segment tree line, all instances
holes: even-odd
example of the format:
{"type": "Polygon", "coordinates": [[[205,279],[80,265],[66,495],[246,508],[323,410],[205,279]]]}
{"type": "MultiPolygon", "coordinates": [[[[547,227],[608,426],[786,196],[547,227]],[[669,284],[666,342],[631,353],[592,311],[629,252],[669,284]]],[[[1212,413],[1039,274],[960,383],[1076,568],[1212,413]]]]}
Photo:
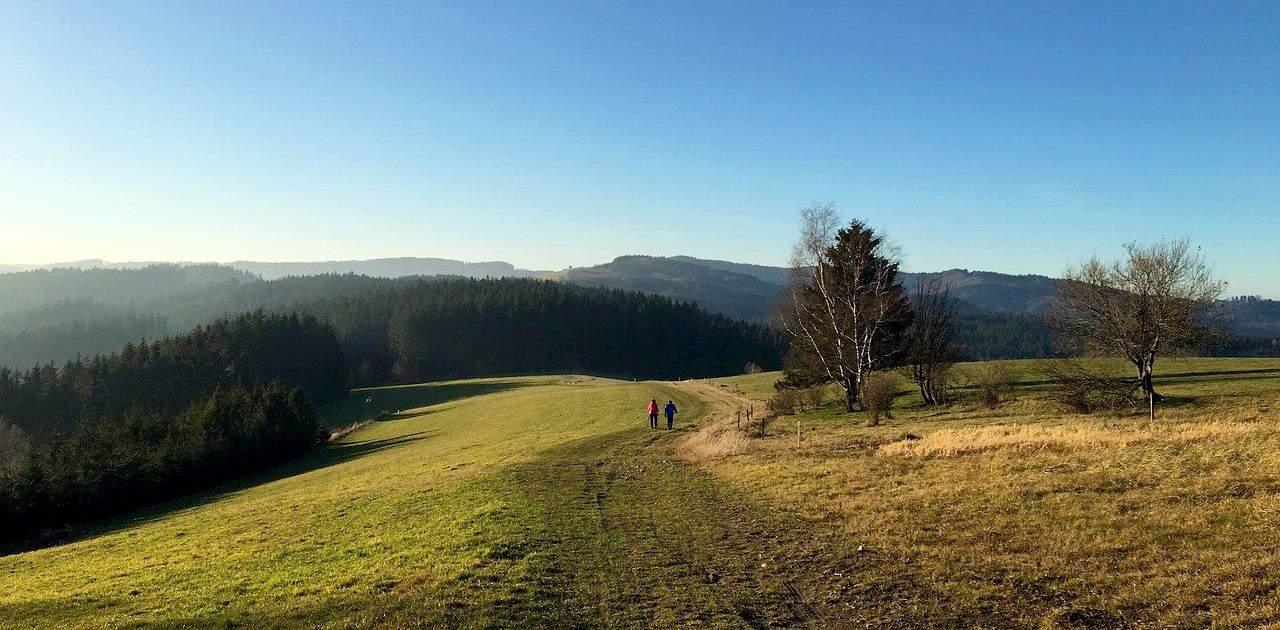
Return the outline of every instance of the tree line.
{"type": "Polygon", "coordinates": [[[301,455],[322,442],[323,435],[307,397],[300,388],[288,388],[277,382],[247,388],[237,385],[200,397],[178,414],[146,410],[139,403],[120,415],[106,415],[76,425],[69,431],[30,439],[14,426],[0,425],[0,540],[12,540],[43,530],[116,514],[137,507],[199,491],[301,455]]]}
{"type": "Polygon", "coordinates": [[[315,402],[322,403],[346,397],[348,372],[345,356],[332,328],[311,316],[272,314],[256,311],[195,328],[186,334],[146,343],[130,343],[117,353],[69,361],[60,368],[49,364],[21,372],[0,367],[0,416],[28,433],[41,435],[72,429],[78,422],[121,415],[133,409],[164,414],[177,413],[217,388],[252,387],[276,381],[300,388],[315,402]]]}
{"type": "Polygon", "coordinates": [[[693,304],[636,292],[600,289],[542,280],[441,278],[380,281],[370,278],[368,288],[349,295],[292,306],[333,325],[352,365],[354,382],[361,384],[449,379],[488,375],[548,372],[587,372],[642,379],[673,379],[739,373],[748,362],[777,370],[785,340],[767,326],[734,320],[704,311],[693,304]]]}
{"type": "MultiPolygon", "coordinates": [[[[801,229],[792,260],[793,271],[781,305],[781,323],[792,340],[779,390],[788,391],[834,382],[844,390],[846,411],[862,406],[876,422],[896,391],[890,371],[907,365],[925,405],[946,404],[950,367],[965,354],[958,303],[941,280],[919,282],[914,296],[908,296],[899,277],[900,253],[878,232],[858,219],[842,226],[831,205],[806,207],[801,213],[801,229]]],[[[1225,340],[1224,302],[1219,299],[1225,286],[1191,242],[1184,239],[1145,245],[1128,243],[1123,258],[1107,262],[1095,257],[1067,270],[1047,306],[1044,327],[1053,333],[1053,351],[1067,357],[1087,356],[1124,358],[1133,368],[1132,379],[1116,379],[1093,371],[1079,361],[1046,365],[1050,378],[1059,384],[1059,397],[1084,412],[1098,405],[1133,404],[1140,394],[1153,421],[1161,398],[1153,383],[1159,358],[1202,350],[1225,340]]],[[[998,398],[1004,377],[994,376],[989,387],[977,383],[988,398],[998,398]]]]}
{"type": "Polygon", "coordinates": [[[188,334],[127,346],[117,353],[22,371],[0,368],[0,538],[13,538],[185,494],[291,459],[321,443],[322,435],[311,401],[324,402],[347,396],[348,368],[333,329],[310,316],[269,314],[258,311],[195,328],[188,334]]]}
{"type": "MultiPolygon", "coordinates": [[[[405,288],[425,280],[421,278],[388,279],[348,274],[332,274],[263,281],[231,268],[212,265],[189,267],[159,265],[137,269],[61,270],[0,274],[0,295],[11,289],[19,299],[7,299],[0,306],[0,365],[25,369],[35,365],[110,352],[127,343],[183,332],[226,316],[261,308],[271,312],[294,312],[307,305],[378,291],[405,288]],[[53,279],[53,287],[40,287],[40,279],[53,279]]],[[[1053,333],[1040,314],[991,311],[956,297],[957,334],[966,360],[1051,357],[1062,354],[1053,345],[1053,333]]],[[[1213,351],[1220,356],[1280,356],[1280,302],[1243,298],[1227,301],[1233,335],[1220,339],[1213,351]]],[[[903,284],[911,290],[915,281],[907,278],[903,284]]],[[[947,274],[923,274],[918,277],[935,277],[947,274]]]]}
{"type": "Polygon", "coordinates": [[[400,279],[336,276],[254,284],[252,291],[279,290],[249,299],[274,301],[281,312],[258,310],[200,325],[185,334],[127,345],[112,354],[19,370],[0,367],[0,538],[10,539],[197,491],[287,460],[316,447],[325,435],[311,406],[345,397],[352,383],[377,384],[515,373],[580,371],[639,378],[678,378],[738,373],[748,362],[769,369],[779,368],[783,340],[769,327],[735,321],[668,298],[534,280],[400,279]]]}
{"type": "Polygon", "coordinates": [[[256,276],[223,265],[211,264],[187,265],[157,264],[135,269],[89,269],[59,268],[0,274],[0,295],[6,296],[0,307],[0,315],[65,301],[69,298],[82,299],[113,306],[145,308],[152,304],[171,299],[177,295],[190,296],[219,287],[232,286],[257,280],[256,276]]]}

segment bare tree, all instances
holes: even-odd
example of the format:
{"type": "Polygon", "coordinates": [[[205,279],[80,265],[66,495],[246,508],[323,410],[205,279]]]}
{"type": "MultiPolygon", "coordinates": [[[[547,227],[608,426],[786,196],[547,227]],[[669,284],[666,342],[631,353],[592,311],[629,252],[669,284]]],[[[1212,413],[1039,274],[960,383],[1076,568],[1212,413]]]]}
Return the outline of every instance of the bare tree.
{"type": "Polygon", "coordinates": [[[1155,390],[1152,381],[1156,362],[1159,356],[1188,352],[1202,346],[1215,334],[1219,312],[1215,305],[1225,286],[1214,274],[1199,252],[1193,251],[1187,239],[1145,246],[1129,242],[1124,259],[1105,264],[1095,257],[1076,268],[1069,268],[1058,286],[1057,296],[1049,305],[1046,319],[1068,350],[1095,356],[1119,356],[1127,359],[1136,371],[1138,387],[1146,394],[1150,418],[1154,420],[1156,403],[1162,398],[1155,390]]]}
{"type": "Polygon", "coordinates": [[[905,332],[913,313],[897,276],[899,265],[897,254],[878,233],[856,219],[841,230],[832,205],[813,205],[801,211],[801,233],[792,255],[792,272],[780,306],[781,322],[793,339],[785,381],[798,388],[833,380],[845,390],[846,411],[853,412],[865,375],[900,363],[906,346],[905,332]]]}
{"type": "Polygon", "coordinates": [[[922,277],[917,284],[914,302],[915,315],[908,333],[911,344],[909,359],[912,376],[920,391],[924,404],[928,406],[944,404],[947,400],[948,376],[951,369],[962,353],[956,339],[955,321],[956,305],[951,296],[950,288],[938,277],[922,277]]]}

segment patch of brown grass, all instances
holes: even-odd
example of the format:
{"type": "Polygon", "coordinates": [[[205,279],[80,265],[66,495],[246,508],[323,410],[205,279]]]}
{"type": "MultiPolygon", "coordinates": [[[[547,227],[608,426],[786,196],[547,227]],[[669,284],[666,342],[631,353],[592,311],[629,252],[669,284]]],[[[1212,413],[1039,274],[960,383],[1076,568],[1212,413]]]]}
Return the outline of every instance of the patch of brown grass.
{"type": "Polygon", "coordinates": [[[1059,425],[1023,424],[990,426],[960,429],[941,429],[918,438],[896,441],[880,447],[875,454],[883,456],[918,457],[954,457],[1004,449],[1021,450],[1046,450],[1064,452],[1073,450],[1127,448],[1140,444],[1158,442],[1181,444],[1222,439],[1248,439],[1263,428],[1259,425],[1227,422],[1206,422],[1122,427],[1095,422],[1080,422],[1059,425]]]}
{"type": "MultiPolygon", "coordinates": [[[[981,611],[999,627],[1280,627],[1280,546],[1274,533],[1280,518],[1280,381],[1276,375],[1215,373],[1169,380],[1163,388],[1171,398],[1153,424],[1138,412],[1086,416],[1062,412],[1044,385],[1028,384],[996,409],[986,409],[976,392],[943,409],[919,408],[899,399],[892,423],[870,428],[853,416],[828,410],[797,416],[807,429],[799,448],[790,432],[751,441],[751,449],[741,456],[707,461],[703,467],[745,489],[751,489],[779,509],[822,523],[837,541],[868,550],[857,570],[862,584],[907,583],[911,587],[888,594],[897,608],[926,608],[940,597],[950,609],[981,611]]],[[[1197,360],[1213,370],[1237,368],[1237,361],[1197,360]]]]}
{"type": "Polygon", "coordinates": [[[681,444],[681,451],[689,458],[695,461],[715,460],[747,452],[751,443],[751,439],[744,430],[735,427],[732,419],[722,419],[708,424],[692,435],[681,444]]]}

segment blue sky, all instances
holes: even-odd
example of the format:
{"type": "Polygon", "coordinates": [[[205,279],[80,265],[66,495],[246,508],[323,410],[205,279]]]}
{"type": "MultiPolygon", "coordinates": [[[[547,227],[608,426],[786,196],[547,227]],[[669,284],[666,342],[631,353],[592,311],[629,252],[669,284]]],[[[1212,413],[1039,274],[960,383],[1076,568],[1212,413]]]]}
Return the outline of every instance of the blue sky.
{"type": "Polygon", "coordinates": [[[770,264],[785,263],[800,206],[823,200],[886,231],[904,249],[911,270],[961,268],[1052,274],[1090,254],[1114,255],[1125,241],[1190,236],[1238,293],[1280,294],[1280,3],[765,3],[757,2],[533,3],[100,3],[0,2],[0,262],[43,262],[94,257],[116,260],[319,260],[408,255],[494,260],[542,270],[598,263],[626,253],[684,254],[770,264]]]}

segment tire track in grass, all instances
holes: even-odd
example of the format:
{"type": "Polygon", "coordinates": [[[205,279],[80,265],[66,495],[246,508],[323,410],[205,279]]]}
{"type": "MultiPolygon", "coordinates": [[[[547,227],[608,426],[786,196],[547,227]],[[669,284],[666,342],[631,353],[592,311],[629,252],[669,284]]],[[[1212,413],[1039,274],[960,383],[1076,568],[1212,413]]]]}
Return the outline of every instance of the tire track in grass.
{"type": "Polygon", "coordinates": [[[556,569],[542,576],[548,590],[587,627],[758,627],[799,625],[805,620],[786,602],[792,595],[770,572],[763,553],[752,553],[749,526],[760,527],[768,518],[749,513],[714,480],[669,454],[667,444],[650,446],[626,433],[584,441],[548,455],[556,461],[532,465],[512,471],[514,481],[527,490],[531,502],[541,506],[546,527],[558,534],[556,569]]]}

